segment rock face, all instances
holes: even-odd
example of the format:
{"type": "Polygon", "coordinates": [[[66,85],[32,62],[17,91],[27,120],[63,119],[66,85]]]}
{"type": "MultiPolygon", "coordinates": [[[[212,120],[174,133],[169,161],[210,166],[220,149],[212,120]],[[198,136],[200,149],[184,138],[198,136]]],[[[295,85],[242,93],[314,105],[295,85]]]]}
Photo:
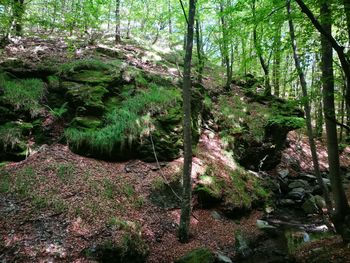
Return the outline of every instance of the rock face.
{"type": "Polygon", "coordinates": [[[237,159],[241,165],[247,168],[255,170],[268,170],[272,169],[280,163],[288,132],[303,127],[303,113],[295,107],[288,105],[287,102],[272,96],[265,97],[261,96],[252,96],[250,103],[259,103],[270,109],[270,112],[264,115],[255,117],[264,124],[262,128],[264,133],[260,139],[255,136],[241,136],[235,139],[234,144],[234,152],[237,159]]]}
{"type": "MultiPolygon", "coordinates": [[[[137,158],[147,161],[155,161],[154,151],[160,161],[171,160],[179,157],[183,147],[182,130],[182,104],[181,91],[177,84],[166,77],[146,72],[135,67],[125,64],[122,60],[114,58],[106,61],[91,59],[76,60],[70,63],[53,65],[51,69],[43,71],[41,66],[26,65],[20,61],[7,62],[0,65],[0,124],[6,124],[1,127],[0,134],[0,159],[20,159],[25,157],[28,146],[29,134],[41,137],[50,134],[52,124],[60,122],[62,131],[64,122],[66,127],[64,135],[70,148],[75,152],[82,155],[108,160],[126,160],[132,158],[137,158]],[[18,80],[17,78],[26,77],[29,73],[42,79],[18,80]],[[32,122],[36,123],[31,129],[27,128],[32,122]],[[10,139],[9,134],[13,135],[10,139]],[[16,95],[13,90],[17,91],[16,95]]],[[[199,138],[201,107],[202,96],[200,92],[194,92],[193,105],[193,136],[195,145],[199,138]]]]}

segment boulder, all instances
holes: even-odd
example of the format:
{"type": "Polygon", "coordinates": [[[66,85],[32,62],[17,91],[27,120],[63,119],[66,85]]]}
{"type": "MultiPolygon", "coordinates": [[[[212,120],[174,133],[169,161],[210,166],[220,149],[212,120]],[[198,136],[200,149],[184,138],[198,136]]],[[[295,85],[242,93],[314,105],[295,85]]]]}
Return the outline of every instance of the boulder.
{"type": "Polygon", "coordinates": [[[295,188],[290,191],[287,196],[289,198],[296,201],[302,201],[304,197],[306,192],[304,188],[298,187],[300,188],[295,188]]]}
{"type": "Polygon", "coordinates": [[[306,189],[310,187],[309,186],[308,182],[302,179],[298,179],[293,181],[287,186],[291,189],[298,188],[302,188],[306,189]]]}

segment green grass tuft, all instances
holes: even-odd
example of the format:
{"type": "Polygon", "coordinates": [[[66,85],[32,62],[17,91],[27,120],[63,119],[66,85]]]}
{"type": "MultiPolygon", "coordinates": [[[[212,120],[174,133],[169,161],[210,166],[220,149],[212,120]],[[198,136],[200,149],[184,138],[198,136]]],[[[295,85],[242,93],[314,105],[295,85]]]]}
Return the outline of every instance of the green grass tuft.
{"type": "Polygon", "coordinates": [[[4,103],[9,104],[13,106],[15,110],[22,110],[29,111],[32,116],[37,116],[42,108],[40,102],[44,94],[45,90],[45,86],[42,80],[36,79],[8,80],[4,74],[0,74],[0,85],[4,90],[4,95],[0,98],[4,103]]]}

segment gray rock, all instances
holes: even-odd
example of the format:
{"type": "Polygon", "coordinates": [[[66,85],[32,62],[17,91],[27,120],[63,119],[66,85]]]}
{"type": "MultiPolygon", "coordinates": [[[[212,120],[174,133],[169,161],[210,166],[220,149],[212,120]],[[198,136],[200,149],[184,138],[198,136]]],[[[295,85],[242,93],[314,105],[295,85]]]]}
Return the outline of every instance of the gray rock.
{"type": "Polygon", "coordinates": [[[287,196],[291,199],[295,200],[299,200],[300,201],[304,198],[306,191],[304,188],[298,187],[300,188],[295,188],[290,191],[287,196]]]}
{"type": "Polygon", "coordinates": [[[281,199],[279,202],[280,205],[285,206],[292,206],[296,204],[295,201],[294,201],[291,199],[281,199]]]}
{"type": "Polygon", "coordinates": [[[214,262],[219,263],[233,263],[231,259],[222,253],[221,252],[217,252],[216,255],[216,261],[214,262]]]}
{"type": "Polygon", "coordinates": [[[311,174],[303,174],[301,177],[306,180],[309,181],[316,181],[317,179],[317,177],[311,174]]]}
{"type": "Polygon", "coordinates": [[[267,230],[276,229],[276,227],[271,225],[266,221],[262,220],[257,220],[256,225],[258,229],[263,230],[267,230]]]}
{"type": "Polygon", "coordinates": [[[288,177],[289,173],[289,170],[287,169],[283,169],[278,171],[278,175],[283,179],[287,177],[288,177]]]}
{"type": "Polygon", "coordinates": [[[290,189],[299,188],[305,188],[303,189],[309,188],[309,183],[306,181],[302,179],[297,179],[299,180],[296,180],[290,183],[288,186],[290,189]]]}
{"type": "Polygon", "coordinates": [[[326,178],[322,178],[324,184],[327,184],[325,185],[330,186],[331,184],[330,179],[326,178]]]}

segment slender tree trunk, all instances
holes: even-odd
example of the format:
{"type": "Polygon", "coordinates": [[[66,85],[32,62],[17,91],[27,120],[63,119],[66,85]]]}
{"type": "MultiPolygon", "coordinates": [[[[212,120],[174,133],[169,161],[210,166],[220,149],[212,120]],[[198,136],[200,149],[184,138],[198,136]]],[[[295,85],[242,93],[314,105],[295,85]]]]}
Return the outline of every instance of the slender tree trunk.
{"type": "Polygon", "coordinates": [[[203,72],[204,66],[203,56],[202,47],[202,43],[200,31],[200,22],[198,17],[196,20],[196,44],[197,48],[198,66],[198,82],[201,83],[202,83],[203,72]]]}
{"type": "Polygon", "coordinates": [[[22,36],[23,32],[23,24],[24,6],[24,0],[14,0],[13,15],[15,23],[15,35],[18,36],[22,36]]]}
{"type": "Polygon", "coordinates": [[[227,27],[224,15],[224,5],[223,0],[221,0],[220,3],[220,9],[221,17],[220,17],[222,33],[222,49],[223,61],[226,67],[226,87],[229,88],[231,84],[232,80],[232,69],[231,65],[232,63],[230,59],[229,50],[229,48],[227,36],[228,34],[227,27]]]}
{"type": "Polygon", "coordinates": [[[278,26],[275,38],[274,49],[274,55],[273,74],[273,81],[274,91],[274,95],[278,97],[280,96],[280,77],[281,53],[281,37],[282,29],[281,31],[282,25],[278,24],[277,26],[278,26]]]}
{"type": "Polygon", "coordinates": [[[328,209],[328,211],[332,212],[332,205],[331,200],[329,196],[328,190],[324,183],[320,172],[316,146],[315,144],[311,119],[311,109],[308,97],[307,85],[304,72],[301,65],[300,59],[298,53],[297,44],[295,36],[295,32],[294,25],[291,15],[291,0],[287,0],[287,7],[288,19],[290,34],[291,43],[292,47],[295,66],[297,70],[299,77],[300,83],[302,90],[302,94],[304,98],[304,107],[306,118],[307,133],[308,135],[312,158],[314,170],[318,183],[322,190],[328,209]]]}
{"type": "Polygon", "coordinates": [[[192,88],[191,79],[191,67],[194,32],[194,24],[196,8],[196,0],[189,0],[189,10],[187,30],[187,43],[185,52],[183,82],[183,104],[184,118],[183,122],[184,128],[184,155],[183,178],[183,189],[182,200],[181,215],[179,229],[179,238],[181,242],[188,242],[189,238],[189,234],[191,211],[192,182],[191,178],[192,162],[192,145],[191,122],[191,86],[192,88]]]}
{"type": "Polygon", "coordinates": [[[116,4],[115,15],[116,20],[115,35],[115,43],[118,44],[121,42],[120,25],[120,0],[116,0],[116,4]]]}
{"type": "MultiPolygon", "coordinates": [[[[346,242],[350,242],[350,210],[342,183],[340,172],[340,168],[337,136],[336,123],[334,122],[335,116],[334,91],[333,55],[332,45],[324,34],[321,35],[322,71],[323,95],[324,110],[326,127],[329,169],[331,184],[335,208],[334,215],[332,216],[333,222],[338,233],[342,235],[343,240],[346,242]]],[[[326,34],[331,34],[332,27],[331,20],[331,12],[329,4],[327,0],[321,0],[321,25],[326,34]]]]}
{"type": "Polygon", "coordinates": [[[253,38],[254,44],[257,54],[259,58],[260,63],[264,72],[265,78],[265,95],[271,95],[271,89],[269,73],[269,66],[266,62],[263,56],[261,45],[259,40],[258,39],[257,34],[257,30],[256,11],[256,0],[253,0],[252,3],[252,8],[254,24],[253,29],[253,38]]]}

